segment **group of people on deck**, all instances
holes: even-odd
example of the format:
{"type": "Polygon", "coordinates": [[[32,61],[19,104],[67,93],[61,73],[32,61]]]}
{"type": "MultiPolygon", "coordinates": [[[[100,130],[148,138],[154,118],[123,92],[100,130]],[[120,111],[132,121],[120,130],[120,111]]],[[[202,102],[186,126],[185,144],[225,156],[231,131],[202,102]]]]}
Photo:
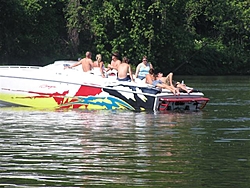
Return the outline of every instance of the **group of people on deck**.
{"type": "Polygon", "coordinates": [[[99,75],[104,78],[108,75],[113,75],[117,76],[117,81],[128,81],[135,82],[135,79],[145,80],[145,83],[152,85],[156,87],[169,90],[176,95],[180,94],[179,90],[181,89],[189,93],[193,91],[187,88],[184,84],[177,82],[173,85],[173,73],[169,73],[165,78],[161,72],[155,73],[153,67],[151,63],[147,61],[147,56],[143,56],[142,62],[137,65],[135,75],[133,76],[130,64],[129,65],[129,60],[127,57],[123,57],[121,62],[119,59],[119,53],[112,53],[112,59],[110,63],[106,69],[104,63],[102,59],[101,53],[96,55],[96,60],[92,62],[92,53],[88,51],[85,57],[74,64],[64,68],[71,68],[80,65],[82,65],[83,72],[88,73],[94,73],[95,75],[99,75]]]}

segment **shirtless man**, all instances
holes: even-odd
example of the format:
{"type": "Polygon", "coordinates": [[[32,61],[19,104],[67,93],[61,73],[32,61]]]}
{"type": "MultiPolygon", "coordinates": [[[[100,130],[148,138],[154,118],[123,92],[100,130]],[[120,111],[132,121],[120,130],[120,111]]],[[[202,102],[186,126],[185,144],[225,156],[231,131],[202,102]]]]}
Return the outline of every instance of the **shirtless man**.
{"type": "Polygon", "coordinates": [[[88,51],[87,53],[86,51],[86,57],[82,59],[78,62],[70,66],[66,67],[67,68],[72,68],[77,66],[81,64],[82,66],[83,72],[87,72],[86,73],[91,71],[93,68],[93,62],[91,58],[92,54],[92,53],[88,51]]]}
{"type": "Polygon", "coordinates": [[[116,53],[112,53],[112,59],[110,64],[108,64],[108,68],[107,71],[111,70],[115,69],[114,70],[118,71],[118,68],[121,63],[121,61],[117,58],[119,58],[119,54],[115,52],[116,53]]]}
{"type": "Polygon", "coordinates": [[[128,81],[132,80],[130,81],[134,82],[133,75],[132,76],[131,66],[127,63],[129,63],[129,59],[126,57],[124,57],[121,64],[118,67],[118,75],[117,80],[120,81],[128,81]],[[129,76],[126,74],[129,73],[129,76]]]}

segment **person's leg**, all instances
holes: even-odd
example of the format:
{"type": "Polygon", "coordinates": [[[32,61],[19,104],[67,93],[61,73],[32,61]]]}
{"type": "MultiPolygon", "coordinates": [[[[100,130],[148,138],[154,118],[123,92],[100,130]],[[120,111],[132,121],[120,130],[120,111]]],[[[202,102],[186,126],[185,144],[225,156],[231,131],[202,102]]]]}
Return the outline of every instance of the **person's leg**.
{"type": "Polygon", "coordinates": [[[174,88],[166,84],[157,84],[157,87],[159,87],[170,90],[173,94],[175,94],[179,95],[179,92],[177,88],[174,88]]]}
{"type": "Polygon", "coordinates": [[[191,90],[189,90],[185,87],[187,86],[183,84],[177,84],[177,88],[179,88],[187,92],[188,93],[192,92],[192,88],[191,90]]]}
{"type": "Polygon", "coordinates": [[[175,91],[176,95],[180,95],[180,93],[179,88],[175,88],[175,91]]]}
{"type": "Polygon", "coordinates": [[[173,86],[173,73],[172,72],[168,74],[166,78],[166,82],[169,86],[173,86]]]}

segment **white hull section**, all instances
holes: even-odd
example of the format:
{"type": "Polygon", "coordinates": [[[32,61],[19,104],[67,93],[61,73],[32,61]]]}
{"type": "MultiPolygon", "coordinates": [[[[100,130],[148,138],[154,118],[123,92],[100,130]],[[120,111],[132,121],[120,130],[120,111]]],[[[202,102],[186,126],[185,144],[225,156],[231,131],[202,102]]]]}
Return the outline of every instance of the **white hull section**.
{"type": "Polygon", "coordinates": [[[128,82],[121,82],[116,80],[115,76],[111,76],[107,78],[88,73],[83,73],[80,66],[75,69],[64,69],[64,64],[70,64],[75,63],[68,61],[60,61],[44,67],[9,66],[0,66],[0,106],[23,106],[46,109],[78,108],[87,109],[125,109],[138,111],[149,110],[153,111],[182,109],[189,110],[199,110],[205,106],[209,99],[203,97],[203,93],[198,91],[189,94],[185,93],[181,93],[181,95],[177,96],[166,90],[160,91],[140,81],[136,83],[128,82]]]}

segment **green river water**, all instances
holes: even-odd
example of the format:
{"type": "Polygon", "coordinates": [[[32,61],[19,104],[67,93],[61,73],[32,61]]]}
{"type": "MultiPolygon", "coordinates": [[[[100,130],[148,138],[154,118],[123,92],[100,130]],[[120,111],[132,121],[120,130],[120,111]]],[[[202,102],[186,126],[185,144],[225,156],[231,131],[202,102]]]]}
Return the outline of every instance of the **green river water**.
{"type": "Polygon", "coordinates": [[[246,188],[250,186],[250,78],[246,76],[230,77],[175,77],[180,80],[185,80],[186,84],[201,90],[210,100],[206,107],[200,112],[176,112],[154,113],[123,111],[66,111],[62,112],[46,111],[38,111],[33,109],[15,108],[0,109],[0,187],[115,187],[119,188],[126,187],[159,187],[170,188],[175,187],[186,188],[207,187],[211,188],[220,187],[246,188]]]}

